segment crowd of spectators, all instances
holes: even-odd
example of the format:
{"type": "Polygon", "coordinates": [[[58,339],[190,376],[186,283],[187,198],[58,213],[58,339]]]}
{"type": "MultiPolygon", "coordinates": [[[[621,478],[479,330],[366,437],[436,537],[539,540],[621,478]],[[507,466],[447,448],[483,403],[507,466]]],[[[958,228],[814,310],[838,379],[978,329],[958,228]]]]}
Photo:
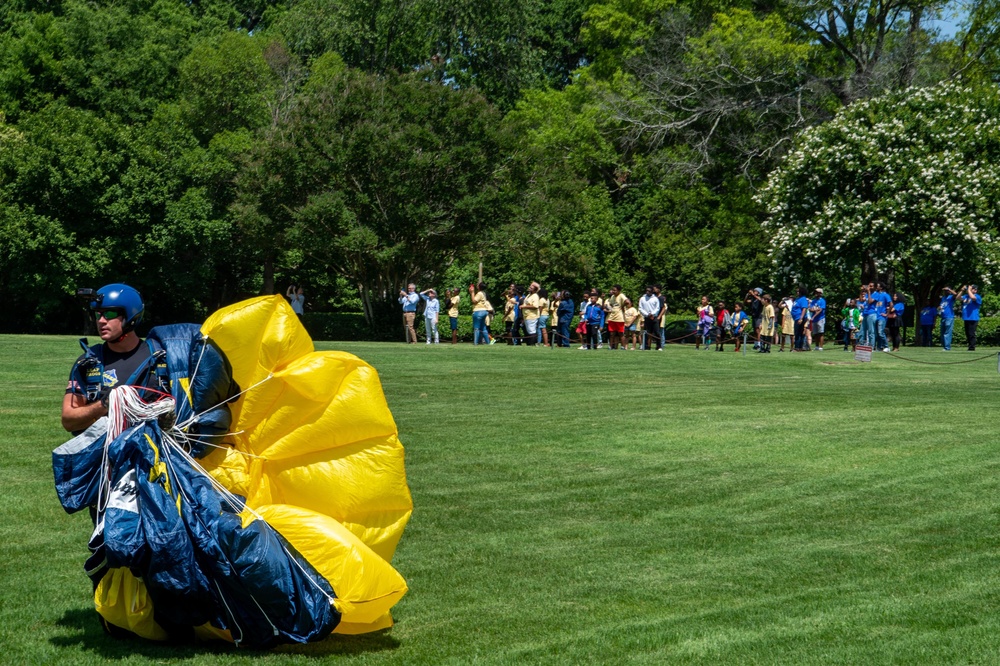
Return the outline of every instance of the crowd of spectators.
{"type": "MultiPolygon", "coordinates": [[[[470,285],[468,291],[473,307],[473,344],[495,344],[499,339],[509,345],[603,348],[630,350],[661,350],[667,341],[664,324],[669,310],[659,285],[648,285],[636,302],[624,294],[620,285],[613,285],[606,294],[597,288],[584,290],[578,303],[568,289],[549,292],[535,281],[526,287],[511,283],[497,300],[499,308],[491,301],[485,284],[470,285]],[[494,323],[495,317],[502,317],[502,334],[494,323]]],[[[774,344],[780,352],[822,351],[826,336],[827,306],[822,287],[810,292],[801,286],[795,294],[775,299],[761,288],[751,289],[728,307],[725,301],[712,302],[704,295],[695,313],[694,348],[724,352],[730,342],[734,351],[743,351],[744,340],[751,340],[755,352],[770,353],[774,344]]],[[[846,299],[833,337],[848,351],[862,345],[884,352],[899,350],[905,306],[901,293],[888,293],[883,284],[874,282],[861,286],[858,297],[846,299]]],[[[944,287],[939,305],[924,307],[920,313],[920,344],[929,346],[938,317],[943,350],[950,350],[956,303],[960,305],[969,350],[975,350],[977,327],[982,299],[975,284],[956,290],[944,287]]],[[[427,344],[439,344],[438,321],[442,309],[448,312],[452,343],[458,343],[458,318],[462,292],[458,289],[448,289],[440,302],[434,289],[418,292],[412,283],[398,297],[403,309],[406,342],[417,343],[414,324],[418,303],[422,300],[427,344]]],[[[692,332],[685,332],[682,337],[691,338],[692,332]]]]}

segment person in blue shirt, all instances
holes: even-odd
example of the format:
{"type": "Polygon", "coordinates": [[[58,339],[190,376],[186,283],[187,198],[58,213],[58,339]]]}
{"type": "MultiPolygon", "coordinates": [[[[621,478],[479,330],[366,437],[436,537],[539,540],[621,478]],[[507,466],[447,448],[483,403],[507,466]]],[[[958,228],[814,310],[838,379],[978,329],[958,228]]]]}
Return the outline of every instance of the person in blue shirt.
{"type": "Polygon", "coordinates": [[[416,291],[415,284],[409,283],[406,291],[400,291],[399,302],[403,307],[403,314],[405,338],[407,343],[414,344],[417,342],[417,336],[414,328],[414,324],[417,308],[420,298],[416,291]]]}
{"type": "Polygon", "coordinates": [[[597,349],[599,342],[598,333],[604,317],[604,312],[603,308],[598,302],[598,296],[596,291],[591,293],[589,302],[584,311],[584,318],[587,323],[587,349],[597,349]]]}
{"type": "Polygon", "coordinates": [[[958,293],[946,285],[942,291],[942,297],[938,308],[938,312],[941,318],[940,325],[940,331],[942,343],[942,347],[944,351],[951,351],[951,346],[954,320],[955,316],[954,309],[955,299],[958,293]]]}
{"type": "Polygon", "coordinates": [[[419,292],[419,297],[424,301],[425,305],[424,312],[425,322],[426,344],[435,344],[439,344],[439,338],[438,323],[440,311],[440,303],[436,296],[436,291],[433,289],[430,289],[419,292]]]}
{"type": "Polygon", "coordinates": [[[932,337],[937,315],[937,308],[933,306],[929,305],[921,309],[919,325],[920,323],[921,346],[929,348],[932,344],[932,337]]]}
{"type": "Polygon", "coordinates": [[[570,329],[572,320],[575,313],[575,305],[570,291],[566,290],[561,293],[556,314],[557,318],[557,339],[552,343],[562,347],[570,347],[570,329]]]}
{"type": "Polygon", "coordinates": [[[875,300],[876,315],[875,344],[877,349],[886,352],[888,351],[888,343],[886,334],[887,318],[888,310],[892,308],[892,297],[885,291],[883,283],[877,283],[875,292],[871,295],[875,300]]]}
{"type": "Polygon", "coordinates": [[[809,351],[806,340],[805,330],[806,320],[806,315],[809,305],[809,300],[807,297],[807,291],[805,287],[798,287],[798,298],[794,301],[791,313],[795,326],[794,351],[809,351]]]}
{"type": "Polygon", "coordinates": [[[816,344],[815,351],[823,351],[822,347],[823,343],[825,330],[826,302],[823,296],[823,288],[816,288],[814,293],[816,298],[811,301],[809,309],[812,314],[812,334],[816,344]]]}
{"type": "Polygon", "coordinates": [[[894,292],[890,306],[886,312],[887,329],[888,338],[891,343],[892,351],[898,351],[901,343],[901,335],[900,335],[904,311],[905,307],[902,295],[894,292]]]}
{"type": "Polygon", "coordinates": [[[963,318],[968,346],[968,351],[975,351],[976,345],[976,337],[977,329],[980,317],[980,309],[982,302],[982,298],[978,293],[978,287],[975,285],[969,285],[962,290],[961,298],[962,308],[962,318],[963,318]]]}
{"type": "Polygon", "coordinates": [[[750,320],[747,314],[742,310],[742,304],[737,301],[734,304],[734,310],[730,317],[730,321],[731,333],[735,340],[735,351],[740,352],[742,345],[742,337],[750,320]]]}
{"type": "Polygon", "coordinates": [[[861,325],[860,344],[874,348],[876,335],[875,335],[877,316],[877,302],[873,295],[875,291],[875,287],[873,283],[869,283],[867,286],[863,286],[861,293],[856,302],[857,306],[861,311],[861,325]]]}

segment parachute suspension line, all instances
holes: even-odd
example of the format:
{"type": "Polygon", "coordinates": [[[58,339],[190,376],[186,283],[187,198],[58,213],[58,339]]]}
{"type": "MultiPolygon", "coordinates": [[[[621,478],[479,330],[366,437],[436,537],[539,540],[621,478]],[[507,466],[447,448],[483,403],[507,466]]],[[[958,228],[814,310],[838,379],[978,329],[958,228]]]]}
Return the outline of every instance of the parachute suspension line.
{"type": "Polygon", "coordinates": [[[240,633],[239,638],[234,638],[234,644],[239,646],[244,637],[244,632],[237,621],[235,616],[225,599],[225,596],[217,580],[212,582],[214,582],[217,589],[219,598],[222,602],[231,621],[240,633]]]}
{"type": "Polygon", "coordinates": [[[190,417],[182,423],[177,424],[177,427],[184,429],[188,428],[191,424],[197,422],[201,416],[217,408],[238,398],[244,394],[263,384],[273,378],[274,374],[272,371],[268,376],[244,390],[201,412],[190,417]]]}
{"type": "Polygon", "coordinates": [[[126,430],[143,421],[153,420],[164,414],[173,413],[175,406],[174,398],[167,396],[150,403],[143,401],[136,387],[129,385],[124,385],[111,389],[108,398],[108,427],[103,448],[101,465],[102,473],[98,491],[97,510],[99,515],[103,514],[110,496],[110,482],[109,449],[112,442],[126,430]]]}

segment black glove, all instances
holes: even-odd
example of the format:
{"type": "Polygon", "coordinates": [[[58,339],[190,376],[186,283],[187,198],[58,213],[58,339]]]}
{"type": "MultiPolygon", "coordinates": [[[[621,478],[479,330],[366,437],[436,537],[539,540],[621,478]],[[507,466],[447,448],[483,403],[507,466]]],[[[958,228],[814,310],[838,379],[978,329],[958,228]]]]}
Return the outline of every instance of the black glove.
{"type": "Polygon", "coordinates": [[[102,387],[99,398],[102,406],[107,410],[109,406],[109,398],[112,388],[110,387],[102,387]]]}

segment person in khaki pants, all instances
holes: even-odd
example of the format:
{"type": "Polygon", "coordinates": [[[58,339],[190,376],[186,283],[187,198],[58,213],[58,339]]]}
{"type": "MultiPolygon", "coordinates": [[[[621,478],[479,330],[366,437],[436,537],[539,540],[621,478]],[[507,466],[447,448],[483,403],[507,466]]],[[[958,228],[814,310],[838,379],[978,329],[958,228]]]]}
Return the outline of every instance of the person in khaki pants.
{"type": "Polygon", "coordinates": [[[414,324],[419,296],[416,292],[415,284],[409,283],[406,291],[400,291],[399,303],[403,305],[403,318],[406,340],[410,344],[415,344],[417,340],[414,324]]]}

